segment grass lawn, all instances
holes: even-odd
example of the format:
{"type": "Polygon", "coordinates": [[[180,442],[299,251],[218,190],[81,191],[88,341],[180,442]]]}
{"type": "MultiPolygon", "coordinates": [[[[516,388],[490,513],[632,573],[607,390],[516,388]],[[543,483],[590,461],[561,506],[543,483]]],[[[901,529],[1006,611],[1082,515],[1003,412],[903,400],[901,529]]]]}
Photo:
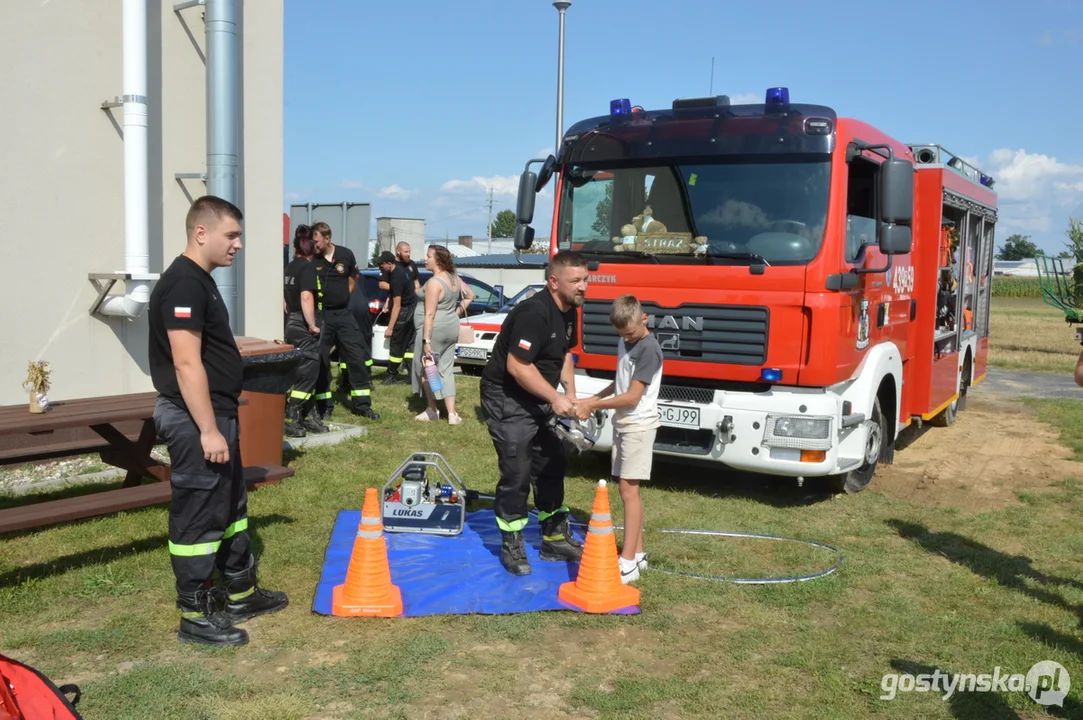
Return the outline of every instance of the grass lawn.
{"type": "Polygon", "coordinates": [[[1004,368],[1072,374],[1081,349],[1074,327],[1066,323],[1064,313],[1038,299],[993,297],[990,318],[990,365],[1004,368]]]}
{"type": "MultiPolygon", "coordinates": [[[[366,486],[380,486],[410,450],[441,451],[469,486],[487,493],[494,489],[496,462],[486,430],[476,417],[477,379],[459,381],[463,426],[415,424],[405,389],[378,387],[373,402],[386,419],[370,426],[370,435],[332,447],[311,449],[290,460],[298,475],[250,495],[250,521],[266,586],[289,591],[292,603],[284,612],[245,623],[253,641],[243,648],[214,650],[179,644],[166,534],[167,509],[157,507],[0,538],[0,651],[38,666],[58,683],[76,682],[84,692],[80,707],[86,718],[253,718],[658,717],[817,718],[1082,717],[1083,677],[1083,534],[1079,527],[1083,495],[1071,474],[1012,492],[1008,504],[948,506],[902,498],[877,480],[862,494],[834,498],[819,487],[661,465],[644,493],[649,526],[770,532],[838,546],[846,558],[838,573],[805,583],[767,586],[734,585],[648,571],[641,579],[642,615],[616,617],[557,612],[501,616],[448,616],[400,619],[329,618],[310,612],[329,531],[339,509],[359,507],[366,486]],[[1076,676],[1064,708],[1043,708],[1023,693],[900,693],[892,700],[880,700],[884,673],[1022,673],[1041,660],[1055,660],[1076,676]]],[[[831,553],[806,546],[647,532],[646,541],[654,566],[728,576],[775,576],[815,572],[835,562],[831,553]]],[[[1083,446],[1083,402],[1061,401],[1017,405],[1021,424],[1046,420],[1077,453],[1083,446]]],[[[593,455],[576,458],[567,478],[568,500],[582,519],[588,516],[596,480],[607,473],[605,460],[593,455]]],[[[943,444],[962,423],[934,431],[943,444]]],[[[616,522],[621,520],[616,490],[610,495],[616,522]]]]}

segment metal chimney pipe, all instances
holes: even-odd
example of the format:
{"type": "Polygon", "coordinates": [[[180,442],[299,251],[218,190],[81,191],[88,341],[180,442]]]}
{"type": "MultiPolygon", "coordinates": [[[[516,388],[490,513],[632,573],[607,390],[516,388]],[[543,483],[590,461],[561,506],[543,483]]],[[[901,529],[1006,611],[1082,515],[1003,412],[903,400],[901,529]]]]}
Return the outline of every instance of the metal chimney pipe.
{"type": "MultiPolygon", "coordinates": [[[[206,0],[205,10],[206,46],[207,190],[208,194],[220,197],[239,206],[240,86],[240,48],[238,0],[206,0]]],[[[215,269],[212,274],[228,311],[231,330],[236,334],[239,324],[237,309],[237,264],[215,269]]]]}

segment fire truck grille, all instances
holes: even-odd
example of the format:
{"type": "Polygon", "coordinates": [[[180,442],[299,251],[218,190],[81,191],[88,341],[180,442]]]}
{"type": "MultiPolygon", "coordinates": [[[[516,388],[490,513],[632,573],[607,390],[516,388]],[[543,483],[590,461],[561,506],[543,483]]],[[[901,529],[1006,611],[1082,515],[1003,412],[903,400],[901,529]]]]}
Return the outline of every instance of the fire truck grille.
{"type": "MultiPolygon", "coordinates": [[[[661,345],[665,359],[744,365],[761,365],[766,361],[769,320],[769,309],[762,306],[713,305],[686,305],[671,309],[649,301],[641,305],[650,318],[651,329],[661,345]]],[[[587,300],[583,306],[582,346],[586,353],[616,355],[619,338],[609,322],[610,300],[587,300]]]]}
{"type": "Polygon", "coordinates": [[[659,389],[659,399],[663,401],[671,401],[701,404],[708,404],[712,403],[714,395],[714,390],[709,388],[701,388],[670,385],[662,384],[659,389]]]}

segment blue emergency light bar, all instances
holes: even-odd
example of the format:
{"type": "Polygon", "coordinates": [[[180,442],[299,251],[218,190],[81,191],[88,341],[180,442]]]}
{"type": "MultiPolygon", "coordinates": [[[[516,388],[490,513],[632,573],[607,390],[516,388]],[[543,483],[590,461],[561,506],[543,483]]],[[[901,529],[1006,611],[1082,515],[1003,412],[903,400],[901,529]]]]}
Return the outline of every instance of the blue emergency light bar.
{"type": "Polygon", "coordinates": [[[781,369],[775,368],[762,368],[760,377],[762,381],[769,382],[779,382],[782,378],[782,373],[781,369]]]}
{"type": "Polygon", "coordinates": [[[630,100],[626,98],[616,99],[611,101],[610,106],[610,111],[611,115],[625,115],[631,113],[631,109],[630,100]]]}
{"type": "Polygon", "coordinates": [[[765,104],[770,105],[776,104],[779,105],[789,105],[789,93],[788,88],[784,87],[767,88],[766,95],[765,104]]]}

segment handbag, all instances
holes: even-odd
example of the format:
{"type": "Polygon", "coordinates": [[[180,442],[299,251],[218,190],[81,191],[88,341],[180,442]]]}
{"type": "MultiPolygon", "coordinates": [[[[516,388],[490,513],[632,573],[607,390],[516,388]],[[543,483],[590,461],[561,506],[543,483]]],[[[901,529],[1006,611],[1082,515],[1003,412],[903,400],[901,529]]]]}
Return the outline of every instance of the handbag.
{"type": "MultiPolygon", "coordinates": [[[[475,340],[473,325],[460,321],[459,332],[457,342],[458,345],[472,344],[475,340]]],[[[461,279],[460,279],[459,302],[456,309],[458,314],[461,309],[461,302],[463,297],[461,279]]]]}

